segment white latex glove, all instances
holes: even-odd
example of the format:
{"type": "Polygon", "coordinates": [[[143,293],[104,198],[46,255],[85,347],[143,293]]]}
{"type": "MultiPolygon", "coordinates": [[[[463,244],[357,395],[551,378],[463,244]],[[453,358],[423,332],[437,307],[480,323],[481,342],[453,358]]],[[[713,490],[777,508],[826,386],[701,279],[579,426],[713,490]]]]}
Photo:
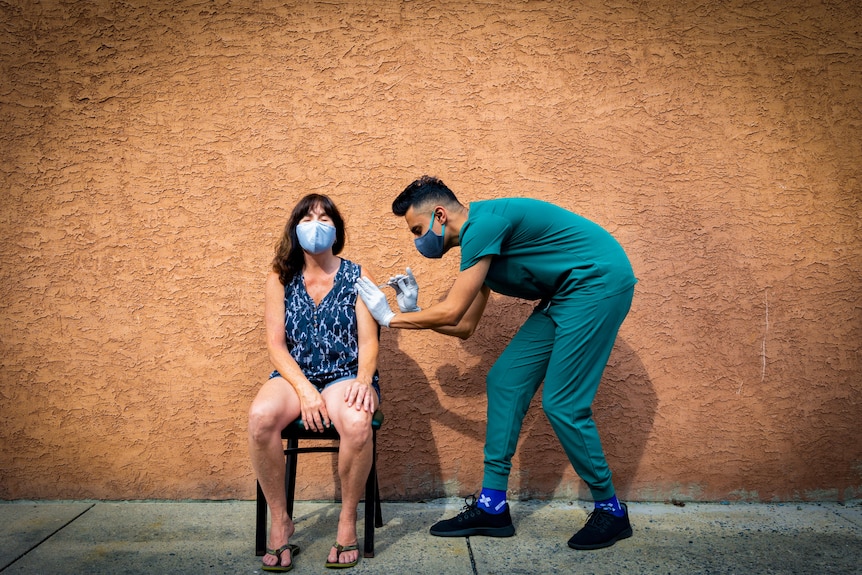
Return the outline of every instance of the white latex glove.
{"type": "Polygon", "coordinates": [[[359,278],[355,284],[355,289],[360,296],[374,318],[380,325],[388,327],[391,320],[395,315],[391,309],[384,293],[369,279],[363,276],[359,278]]]}
{"type": "Polygon", "coordinates": [[[396,290],[396,297],[401,313],[421,311],[421,308],[417,305],[419,288],[418,284],[409,266],[406,270],[406,275],[402,274],[393,277],[386,283],[396,290]]]}

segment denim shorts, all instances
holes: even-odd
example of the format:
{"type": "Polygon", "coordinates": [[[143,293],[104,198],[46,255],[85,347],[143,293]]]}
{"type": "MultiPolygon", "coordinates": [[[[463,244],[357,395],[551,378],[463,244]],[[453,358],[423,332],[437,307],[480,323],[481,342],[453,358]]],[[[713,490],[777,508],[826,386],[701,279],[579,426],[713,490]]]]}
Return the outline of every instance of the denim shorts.
{"type": "MultiPolygon", "coordinates": [[[[320,392],[329,387],[342,381],[356,378],[354,374],[353,376],[349,376],[338,378],[322,386],[322,387],[312,382],[318,390],[320,392]]],[[[378,396],[378,402],[381,398],[381,393],[378,385],[375,381],[372,386],[375,390],[378,396]]],[[[269,380],[276,377],[281,377],[279,372],[277,370],[273,370],[269,376],[269,380]]]]}

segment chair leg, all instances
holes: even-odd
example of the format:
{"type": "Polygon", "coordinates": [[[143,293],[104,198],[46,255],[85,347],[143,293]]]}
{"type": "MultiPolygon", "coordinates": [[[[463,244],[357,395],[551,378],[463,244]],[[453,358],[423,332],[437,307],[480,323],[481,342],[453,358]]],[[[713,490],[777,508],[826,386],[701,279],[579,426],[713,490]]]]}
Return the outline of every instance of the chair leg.
{"type": "Polygon", "coordinates": [[[375,488],[374,492],[375,508],[375,527],[379,528],[383,526],[382,513],[380,497],[379,486],[379,482],[377,477],[376,468],[374,475],[375,481],[375,488]]]}
{"type": "Polygon", "coordinates": [[[295,490],[296,484],[297,460],[297,454],[294,450],[298,448],[298,440],[294,438],[287,440],[287,447],[285,461],[285,481],[286,509],[289,517],[293,520],[295,490]]]}
{"type": "Polygon", "coordinates": [[[267,513],[267,502],[260,486],[259,482],[256,482],[256,516],[255,539],[255,550],[256,556],[264,556],[266,549],[267,513]]]}
{"type": "Polygon", "coordinates": [[[365,526],[364,547],[364,557],[369,558],[374,558],[374,547],[375,527],[382,527],[382,519],[376,468],[376,430],[373,435],[373,446],[372,465],[366,482],[365,503],[365,515],[364,522],[365,526]]]}
{"type": "Polygon", "coordinates": [[[374,558],[374,533],[376,522],[376,507],[374,494],[376,481],[375,480],[376,475],[373,466],[366,483],[365,502],[364,533],[364,551],[363,556],[366,558],[374,558]]]}
{"type": "Polygon", "coordinates": [[[376,464],[377,455],[376,451],[377,441],[377,432],[376,429],[373,433],[373,454],[371,474],[374,484],[373,497],[375,505],[375,521],[374,525],[378,528],[383,526],[382,513],[379,486],[379,481],[376,464]]]}

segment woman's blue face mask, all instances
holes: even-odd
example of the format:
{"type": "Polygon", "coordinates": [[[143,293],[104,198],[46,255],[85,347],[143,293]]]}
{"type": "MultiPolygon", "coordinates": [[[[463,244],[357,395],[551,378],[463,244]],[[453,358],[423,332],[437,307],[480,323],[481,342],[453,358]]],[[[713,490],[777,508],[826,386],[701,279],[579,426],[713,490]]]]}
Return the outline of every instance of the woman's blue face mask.
{"type": "Polygon", "coordinates": [[[441,258],[444,252],[444,244],[445,224],[442,225],[440,236],[433,232],[434,223],[436,219],[432,212],[429,228],[422,236],[414,240],[417,249],[424,257],[434,259],[441,258]]]}
{"type": "Polygon", "coordinates": [[[336,231],[335,227],[316,220],[301,223],[297,225],[296,230],[297,237],[302,248],[306,251],[313,254],[319,254],[329,249],[334,245],[336,238],[336,231]]]}

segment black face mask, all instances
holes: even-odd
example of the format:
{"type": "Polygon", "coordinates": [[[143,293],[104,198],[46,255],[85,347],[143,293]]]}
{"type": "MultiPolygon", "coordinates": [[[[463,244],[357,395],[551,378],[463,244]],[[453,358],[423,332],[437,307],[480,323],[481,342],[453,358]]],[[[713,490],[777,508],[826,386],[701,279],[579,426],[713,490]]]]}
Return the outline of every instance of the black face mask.
{"type": "Polygon", "coordinates": [[[436,219],[432,213],[429,228],[425,234],[414,240],[417,249],[424,257],[432,259],[437,259],[441,258],[444,252],[444,244],[445,224],[442,225],[440,236],[433,232],[433,226],[436,219]]]}

